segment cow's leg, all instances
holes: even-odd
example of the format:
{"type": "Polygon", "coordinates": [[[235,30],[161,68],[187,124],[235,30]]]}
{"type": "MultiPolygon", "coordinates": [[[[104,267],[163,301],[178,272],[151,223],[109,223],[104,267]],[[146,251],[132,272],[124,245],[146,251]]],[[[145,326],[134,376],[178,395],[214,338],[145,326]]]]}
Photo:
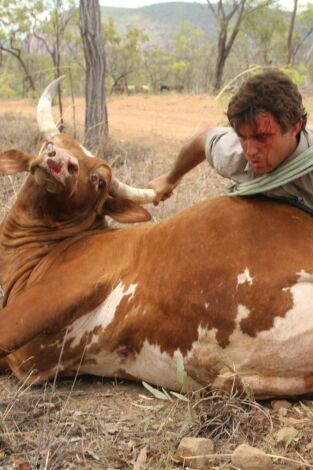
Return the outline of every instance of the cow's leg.
{"type": "Polygon", "coordinates": [[[0,359],[18,349],[42,333],[52,334],[57,332],[85,313],[95,308],[105,297],[105,287],[98,284],[97,289],[91,275],[89,280],[83,270],[77,270],[70,279],[65,268],[60,270],[50,270],[49,274],[36,283],[30,286],[22,293],[0,310],[0,359]]]}

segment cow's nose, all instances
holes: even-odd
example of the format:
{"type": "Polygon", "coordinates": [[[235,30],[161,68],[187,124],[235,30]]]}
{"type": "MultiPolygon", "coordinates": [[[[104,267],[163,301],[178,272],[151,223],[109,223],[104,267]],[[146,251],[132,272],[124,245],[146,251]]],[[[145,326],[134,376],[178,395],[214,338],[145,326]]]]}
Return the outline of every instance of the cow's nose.
{"type": "Polygon", "coordinates": [[[52,157],[56,155],[56,151],[55,151],[53,143],[49,142],[47,145],[46,149],[49,156],[52,157]]]}

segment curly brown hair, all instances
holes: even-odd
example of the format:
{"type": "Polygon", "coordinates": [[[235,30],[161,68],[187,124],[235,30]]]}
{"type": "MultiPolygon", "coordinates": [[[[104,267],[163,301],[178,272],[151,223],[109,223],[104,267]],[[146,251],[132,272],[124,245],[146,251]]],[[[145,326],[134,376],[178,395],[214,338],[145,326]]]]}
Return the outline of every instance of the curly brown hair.
{"type": "Polygon", "coordinates": [[[243,83],[238,92],[232,98],[228,105],[227,116],[230,124],[236,132],[242,124],[249,122],[253,122],[257,113],[262,112],[270,112],[279,124],[283,132],[287,132],[295,123],[302,119],[303,121],[301,130],[304,130],[307,122],[307,114],[302,102],[302,97],[297,87],[286,74],[277,69],[269,71],[253,76],[243,83]]]}

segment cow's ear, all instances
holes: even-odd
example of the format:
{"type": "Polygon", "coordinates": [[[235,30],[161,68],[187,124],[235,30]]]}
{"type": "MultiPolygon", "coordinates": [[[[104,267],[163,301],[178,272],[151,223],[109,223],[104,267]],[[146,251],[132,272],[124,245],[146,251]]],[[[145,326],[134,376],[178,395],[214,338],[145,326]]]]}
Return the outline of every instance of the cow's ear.
{"type": "Polygon", "coordinates": [[[108,197],[105,202],[103,208],[103,215],[108,215],[115,220],[121,223],[145,222],[151,219],[151,215],[148,211],[138,204],[131,201],[127,199],[118,197],[108,197]]]}
{"type": "Polygon", "coordinates": [[[0,153],[0,171],[6,175],[11,175],[20,172],[25,171],[29,171],[31,161],[33,161],[35,157],[34,156],[21,151],[15,149],[11,149],[4,152],[0,153]]]}

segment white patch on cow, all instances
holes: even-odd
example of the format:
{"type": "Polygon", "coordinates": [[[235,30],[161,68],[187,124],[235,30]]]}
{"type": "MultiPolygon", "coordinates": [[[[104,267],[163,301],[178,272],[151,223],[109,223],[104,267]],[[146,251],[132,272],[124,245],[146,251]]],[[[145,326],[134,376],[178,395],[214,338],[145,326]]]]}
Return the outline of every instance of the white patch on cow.
{"type": "Polygon", "coordinates": [[[313,274],[307,272],[303,270],[301,270],[301,271],[297,273],[298,277],[298,282],[313,282],[313,274]]]}
{"type": "MultiPolygon", "coordinates": [[[[173,356],[166,352],[162,352],[159,346],[150,344],[146,339],[140,352],[134,355],[130,354],[128,358],[122,361],[118,351],[110,352],[103,350],[96,355],[89,355],[87,359],[93,359],[93,361],[82,367],[80,371],[98,375],[107,375],[112,376],[116,375],[122,371],[131,376],[166,388],[181,390],[182,386],[178,379],[177,374],[176,357],[182,355],[179,350],[175,351],[173,356]]],[[[200,385],[190,378],[188,378],[190,389],[199,389],[200,385]]]]}
{"type": "MultiPolygon", "coordinates": [[[[127,364],[126,371],[133,376],[142,378],[145,381],[167,388],[173,388],[177,390],[180,390],[182,386],[178,379],[177,375],[176,360],[177,356],[181,356],[181,352],[178,350],[175,351],[173,356],[165,352],[161,352],[159,345],[152,345],[146,339],[139,354],[134,359],[127,364]]],[[[192,383],[190,386],[194,388],[192,383]]]]}
{"type": "MultiPolygon", "coordinates": [[[[293,301],[293,305],[286,313],[284,317],[275,317],[272,327],[267,330],[259,332],[254,336],[249,336],[241,330],[241,322],[251,314],[246,306],[239,304],[236,320],[236,327],[230,336],[227,346],[222,348],[218,342],[218,330],[200,327],[198,331],[198,339],[193,344],[189,357],[200,358],[199,367],[210,369],[218,374],[213,381],[213,386],[220,386],[225,378],[225,370],[229,369],[229,376],[232,376],[234,364],[238,374],[253,387],[257,396],[268,396],[272,394],[290,394],[305,393],[305,378],[313,376],[313,283],[307,273],[300,271],[297,283],[285,289],[291,293],[293,301]]],[[[205,370],[201,376],[205,377],[205,370]]],[[[211,377],[215,376],[212,372],[211,377]]]]}
{"type": "Polygon", "coordinates": [[[238,313],[236,319],[236,323],[237,327],[240,327],[240,322],[244,319],[248,317],[250,313],[250,310],[245,306],[241,304],[239,304],[238,307],[238,313]]]}
{"type": "MultiPolygon", "coordinates": [[[[313,365],[313,284],[305,272],[301,271],[298,275],[298,281],[292,286],[285,289],[292,295],[292,306],[283,317],[276,317],[268,330],[256,332],[252,337],[242,331],[243,322],[252,314],[257,315],[257,311],[250,311],[244,303],[238,304],[234,327],[228,338],[224,338],[219,329],[199,326],[197,338],[184,358],[185,369],[189,377],[190,389],[195,389],[202,385],[209,384],[218,388],[237,375],[251,386],[258,397],[264,397],[277,394],[292,395],[305,392],[305,377],[312,377],[313,365]],[[224,341],[224,346],[220,346],[221,337],[224,341]]],[[[79,371],[102,376],[111,376],[126,375],[168,388],[180,390],[181,386],[177,376],[175,358],[181,352],[177,350],[173,355],[161,350],[157,344],[151,344],[146,338],[139,353],[134,353],[121,343],[115,351],[106,350],[104,343],[98,352],[86,350],[86,356],[79,371]]],[[[74,323],[69,334],[74,340],[74,344],[78,344],[83,335],[100,325],[102,331],[113,319],[117,308],[123,297],[136,291],[135,284],[126,288],[119,284],[104,303],[94,311],[74,323]]],[[[140,307],[136,306],[136,311],[132,309],[128,313],[134,316],[140,307]]],[[[95,335],[95,342],[99,337],[95,335]]]]}
{"type": "Polygon", "coordinates": [[[248,268],[244,268],[246,269],[241,273],[237,275],[237,286],[241,285],[242,284],[247,283],[250,285],[252,285],[253,281],[252,277],[250,275],[249,270],[248,268]]]}
{"type": "MultiPolygon", "coordinates": [[[[137,284],[132,284],[125,290],[123,284],[119,283],[113,291],[108,296],[105,301],[94,310],[78,319],[69,327],[68,331],[67,340],[72,340],[71,347],[76,347],[80,342],[83,336],[87,333],[91,332],[96,328],[100,326],[102,331],[113,321],[117,309],[120,303],[125,296],[133,296],[137,288],[137,284]]],[[[89,346],[97,341],[99,336],[93,335],[92,342],[87,345],[89,346]]]]}

